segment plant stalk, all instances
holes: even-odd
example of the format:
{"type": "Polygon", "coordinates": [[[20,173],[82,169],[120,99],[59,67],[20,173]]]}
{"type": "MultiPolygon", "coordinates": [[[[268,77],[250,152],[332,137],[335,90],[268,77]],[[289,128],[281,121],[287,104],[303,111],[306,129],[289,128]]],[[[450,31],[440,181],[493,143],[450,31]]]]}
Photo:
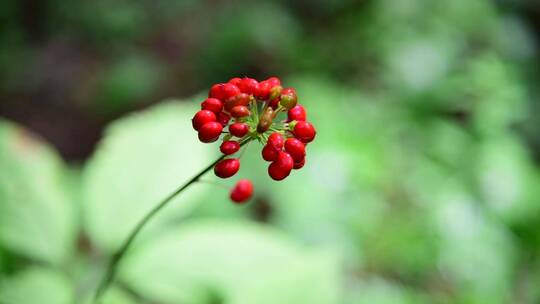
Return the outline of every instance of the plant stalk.
{"type": "MultiPolygon", "coordinates": [[[[99,285],[94,298],[94,303],[98,303],[101,297],[114,280],[118,267],[119,263],[125,255],[136,237],[142,229],[156,213],[157,213],[164,207],[175,197],[191,185],[196,182],[205,174],[209,171],[220,161],[226,157],[226,155],[222,155],[212,163],[205,168],[204,169],[165,198],[140,220],[123,244],[111,258],[107,267],[106,273],[99,285]]],[[[240,143],[242,145],[249,141],[249,140],[240,143]]]]}

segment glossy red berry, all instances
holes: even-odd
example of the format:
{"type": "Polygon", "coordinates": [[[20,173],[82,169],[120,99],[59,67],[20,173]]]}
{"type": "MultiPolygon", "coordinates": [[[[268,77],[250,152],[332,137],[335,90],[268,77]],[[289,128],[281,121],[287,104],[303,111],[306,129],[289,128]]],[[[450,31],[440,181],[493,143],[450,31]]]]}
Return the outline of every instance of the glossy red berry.
{"type": "Polygon", "coordinates": [[[259,84],[257,80],[250,78],[246,77],[242,79],[239,81],[238,86],[241,92],[250,95],[255,94],[257,93],[258,85],[259,84]]]}
{"type": "Polygon", "coordinates": [[[220,150],[223,154],[228,155],[230,155],[236,153],[240,148],[240,144],[236,141],[228,140],[230,141],[224,141],[220,146],[220,150]]]}
{"type": "Polygon", "coordinates": [[[245,106],[234,106],[230,112],[232,117],[239,118],[251,115],[249,109],[245,106]]]}
{"type": "Polygon", "coordinates": [[[216,114],[222,111],[223,107],[223,102],[218,99],[214,98],[209,98],[207,99],[201,103],[201,107],[203,110],[207,110],[212,112],[216,114]]]}
{"type": "Polygon", "coordinates": [[[227,125],[231,118],[231,116],[223,112],[220,112],[216,114],[217,122],[219,122],[224,128],[227,125]]]}
{"type": "Polygon", "coordinates": [[[272,88],[270,83],[267,81],[261,81],[258,85],[256,94],[255,95],[258,99],[263,100],[267,100],[269,97],[271,89],[272,88]]]}
{"type": "Polygon", "coordinates": [[[238,77],[233,77],[235,78],[231,78],[228,82],[228,83],[238,86],[242,79],[238,77]]]}
{"type": "Polygon", "coordinates": [[[261,153],[264,160],[269,161],[275,161],[278,155],[279,151],[280,150],[278,150],[272,146],[268,145],[265,145],[263,148],[261,153]]]}
{"type": "Polygon", "coordinates": [[[240,93],[226,100],[224,104],[224,107],[226,111],[231,111],[234,107],[239,106],[246,106],[249,104],[250,98],[249,100],[249,95],[245,93],[240,93]]]}
{"type": "Polygon", "coordinates": [[[270,107],[275,110],[278,106],[280,102],[280,99],[278,98],[277,98],[270,100],[269,105],[269,107],[270,107]]]}
{"type": "Polygon", "coordinates": [[[203,125],[209,122],[213,122],[216,121],[216,116],[213,112],[206,110],[199,110],[194,116],[192,120],[192,125],[195,130],[199,130],[203,125]]]}
{"type": "Polygon", "coordinates": [[[312,141],[315,137],[316,135],[316,131],[312,124],[308,122],[302,121],[298,121],[294,127],[293,133],[295,137],[304,143],[308,143],[312,141]]]}
{"type": "Polygon", "coordinates": [[[276,86],[280,86],[281,84],[281,82],[279,78],[277,77],[271,77],[266,80],[270,85],[272,87],[276,86]]]}
{"type": "Polygon", "coordinates": [[[307,117],[305,109],[302,105],[297,104],[296,106],[289,110],[288,111],[288,122],[296,120],[297,121],[305,121],[307,117]]]}
{"type": "Polygon", "coordinates": [[[304,143],[303,143],[299,140],[295,138],[290,138],[285,141],[284,147],[286,152],[291,155],[295,163],[299,162],[305,158],[306,152],[304,143]]]}
{"type": "Polygon", "coordinates": [[[280,150],[283,148],[285,140],[281,134],[277,132],[273,132],[268,138],[267,145],[269,145],[273,147],[278,150],[280,150]]]}
{"type": "Polygon", "coordinates": [[[230,83],[220,83],[222,84],[217,84],[211,87],[211,89],[209,93],[209,97],[218,99],[224,101],[231,97],[232,97],[240,93],[240,89],[235,85],[230,83]]]}
{"type": "Polygon", "coordinates": [[[234,158],[230,159],[226,159],[222,160],[215,165],[214,170],[215,175],[221,178],[228,178],[236,174],[238,171],[240,167],[240,163],[238,159],[234,158]]]}
{"type": "Polygon", "coordinates": [[[233,188],[230,193],[230,199],[233,201],[237,203],[241,203],[245,202],[251,198],[253,194],[253,185],[250,180],[245,179],[242,179],[237,182],[233,188]]]}
{"type": "Polygon", "coordinates": [[[288,153],[280,151],[275,161],[271,163],[268,168],[268,172],[271,178],[278,181],[282,180],[288,176],[292,170],[294,165],[294,162],[292,158],[288,153]]]}
{"type": "Polygon", "coordinates": [[[249,131],[249,127],[247,124],[243,123],[233,123],[233,124],[229,126],[229,131],[231,135],[235,136],[240,138],[245,136],[249,131]]]}
{"type": "Polygon", "coordinates": [[[302,161],[296,162],[294,164],[293,169],[296,169],[297,170],[302,168],[305,164],[305,158],[301,160],[302,161]]]}
{"type": "Polygon", "coordinates": [[[213,142],[217,140],[221,134],[223,127],[220,123],[213,121],[215,122],[209,122],[203,125],[199,130],[198,136],[201,142],[208,143],[213,142]]]}

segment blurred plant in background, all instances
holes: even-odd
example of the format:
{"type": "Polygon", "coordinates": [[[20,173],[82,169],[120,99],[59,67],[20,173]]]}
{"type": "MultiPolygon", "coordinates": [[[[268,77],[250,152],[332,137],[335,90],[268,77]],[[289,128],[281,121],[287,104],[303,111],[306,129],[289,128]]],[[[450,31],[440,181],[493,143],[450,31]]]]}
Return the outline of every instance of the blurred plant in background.
{"type": "Polygon", "coordinates": [[[205,184],[196,187],[176,200],[141,234],[121,270],[118,282],[104,303],[537,303],[540,299],[540,180],[540,139],[536,34],[540,11],[533,1],[448,0],[310,1],[81,1],[6,1],[1,4],[0,17],[0,114],[7,119],[0,122],[0,303],[85,303],[94,290],[104,262],[142,215],[164,196],[215,158],[215,148],[198,143],[189,122],[209,83],[223,81],[240,74],[260,78],[282,74],[310,110],[309,115],[318,128],[318,141],[310,146],[309,165],[283,183],[276,183],[263,173],[265,164],[256,150],[249,148],[243,157],[241,173],[259,185],[254,201],[242,208],[228,203],[226,194],[205,184]],[[173,95],[180,99],[151,105],[173,95]],[[47,138],[38,140],[25,127],[47,138]]]}

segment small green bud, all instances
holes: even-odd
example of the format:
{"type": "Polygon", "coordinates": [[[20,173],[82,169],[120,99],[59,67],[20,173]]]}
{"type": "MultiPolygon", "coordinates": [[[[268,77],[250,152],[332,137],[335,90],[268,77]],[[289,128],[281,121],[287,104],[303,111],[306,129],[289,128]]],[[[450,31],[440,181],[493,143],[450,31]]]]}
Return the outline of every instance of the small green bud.
{"type": "Polygon", "coordinates": [[[271,92],[270,90],[269,100],[273,100],[278,97],[279,97],[283,88],[279,85],[277,86],[272,87],[271,92]]]}

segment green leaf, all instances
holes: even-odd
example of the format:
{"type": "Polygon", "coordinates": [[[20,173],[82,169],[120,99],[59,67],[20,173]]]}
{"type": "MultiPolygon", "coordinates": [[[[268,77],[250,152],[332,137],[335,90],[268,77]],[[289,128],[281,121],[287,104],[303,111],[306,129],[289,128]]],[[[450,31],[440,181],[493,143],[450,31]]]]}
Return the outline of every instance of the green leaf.
{"type": "MultiPolygon", "coordinates": [[[[191,128],[191,118],[196,111],[194,104],[167,103],[116,121],[106,130],[106,134],[97,151],[85,168],[83,174],[83,190],[85,217],[85,226],[92,240],[99,246],[108,250],[113,250],[122,242],[140,219],[161,200],[198,172],[212,161],[212,152],[216,147],[201,144],[197,139],[197,133],[191,128]]],[[[177,198],[151,222],[151,227],[182,214],[181,210],[188,211],[198,190],[196,186],[177,198]]]]}
{"type": "MultiPolygon", "coordinates": [[[[124,290],[114,286],[111,286],[110,288],[100,301],[101,304],[132,304],[136,303],[132,296],[131,296],[124,290]]],[[[94,304],[94,293],[89,294],[84,302],[86,304],[94,304]]]]}
{"type": "Polygon", "coordinates": [[[337,303],[339,278],[336,259],[328,253],[314,252],[296,244],[279,233],[267,227],[249,223],[216,221],[203,221],[185,225],[164,234],[159,238],[134,249],[132,253],[124,262],[120,277],[132,288],[149,299],[170,303],[203,303],[224,301],[231,304],[250,303],[262,304],[267,303],[337,303]]]}
{"type": "Polygon", "coordinates": [[[10,277],[4,279],[0,281],[0,303],[4,304],[43,304],[41,303],[68,304],[73,303],[73,297],[72,286],[65,276],[55,271],[43,268],[32,268],[18,273],[10,277]]]}
{"type": "Polygon", "coordinates": [[[26,131],[6,121],[0,120],[0,176],[0,245],[16,253],[31,258],[54,263],[60,263],[68,256],[72,249],[76,230],[74,222],[74,206],[69,202],[64,183],[64,164],[52,148],[26,131]]]}

